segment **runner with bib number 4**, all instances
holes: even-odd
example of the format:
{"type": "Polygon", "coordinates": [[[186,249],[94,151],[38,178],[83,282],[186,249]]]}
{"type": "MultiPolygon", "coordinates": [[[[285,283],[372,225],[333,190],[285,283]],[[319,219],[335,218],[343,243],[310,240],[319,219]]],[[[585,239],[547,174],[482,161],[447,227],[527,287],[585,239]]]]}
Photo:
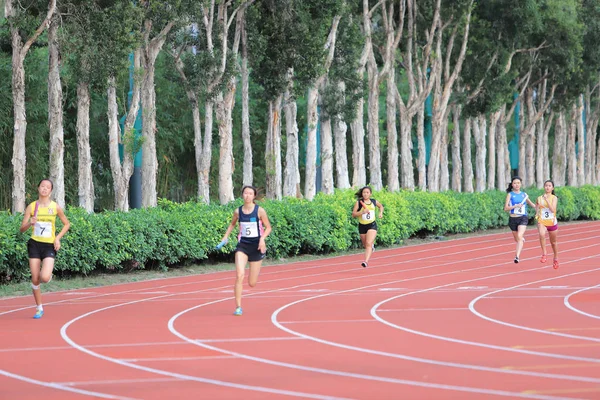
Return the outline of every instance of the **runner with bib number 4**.
{"type": "Polygon", "coordinates": [[[522,182],[520,177],[515,176],[506,190],[507,194],[505,202],[504,211],[510,212],[509,225],[516,243],[516,255],[514,259],[514,263],[519,263],[520,261],[519,257],[523,247],[524,241],[524,234],[528,223],[527,208],[527,204],[537,209],[537,205],[531,201],[526,193],[521,191],[522,182]]]}
{"type": "Polygon", "coordinates": [[[382,204],[371,198],[372,192],[371,188],[369,186],[365,186],[358,191],[355,195],[357,199],[352,212],[352,217],[358,218],[359,222],[358,228],[362,244],[365,249],[365,261],[361,263],[361,267],[367,268],[369,260],[374,250],[374,244],[377,233],[377,224],[375,216],[375,207],[379,207],[379,218],[383,218],[383,212],[384,208],[382,204]]]}
{"type": "Polygon", "coordinates": [[[225,234],[222,239],[221,243],[227,243],[228,237],[239,221],[239,226],[238,243],[235,250],[236,278],[234,290],[236,308],[233,315],[240,316],[243,314],[241,304],[243,285],[246,264],[249,263],[250,267],[250,271],[248,279],[248,283],[250,287],[254,287],[257,282],[263,258],[265,257],[266,251],[266,245],[265,240],[271,231],[271,226],[265,210],[254,203],[257,193],[256,187],[248,186],[244,186],[242,190],[242,196],[245,203],[235,210],[230,224],[225,234]]]}

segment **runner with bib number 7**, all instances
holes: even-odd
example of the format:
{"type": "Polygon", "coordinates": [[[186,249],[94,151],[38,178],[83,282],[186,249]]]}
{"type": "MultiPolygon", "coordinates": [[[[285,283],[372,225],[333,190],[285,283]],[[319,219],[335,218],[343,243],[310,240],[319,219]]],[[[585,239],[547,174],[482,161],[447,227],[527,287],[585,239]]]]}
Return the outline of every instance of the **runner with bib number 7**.
{"type": "Polygon", "coordinates": [[[359,219],[359,223],[358,228],[362,244],[365,249],[365,261],[360,264],[365,269],[368,265],[369,260],[374,250],[374,244],[377,233],[377,224],[375,216],[375,207],[379,207],[379,218],[383,218],[383,212],[384,208],[382,204],[371,198],[372,191],[369,186],[365,186],[358,191],[355,195],[357,199],[352,212],[352,217],[359,219]]]}
{"type": "Polygon", "coordinates": [[[516,242],[516,255],[514,259],[514,263],[520,263],[520,254],[522,250],[524,242],[524,234],[529,220],[527,214],[527,204],[537,209],[537,204],[533,203],[525,192],[521,192],[522,181],[520,177],[515,176],[506,190],[507,194],[505,202],[504,211],[509,212],[509,226],[513,234],[514,239],[516,242]]]}
{"type": "Polygon", "coordinates": [[[542,253],[540,262],[544,264],[547,260],[546,245],[546,239],[545,235],[547,231],[554,254],[553,267],[554,269],[558,269],[559,265],[558,258],[558,251],[557,236],[558,224],[556,215],[558,199],[554,192],[554,182],[548,179],[544,184],[544,189],[545,193],[537,198],[538,210],[537,216],[539,237],[542,253]]]}

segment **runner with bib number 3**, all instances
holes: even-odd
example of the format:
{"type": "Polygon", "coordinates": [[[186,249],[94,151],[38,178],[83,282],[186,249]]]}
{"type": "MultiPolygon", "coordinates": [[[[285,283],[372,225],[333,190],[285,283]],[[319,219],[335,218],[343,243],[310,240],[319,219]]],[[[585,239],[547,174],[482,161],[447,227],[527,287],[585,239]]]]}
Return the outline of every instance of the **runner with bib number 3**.
{"type": "Polygon", "coordinates": [[[548,179],[544,184],[544,189],[545,193],[537,198],[538,210],[537,216],[539,237],[542,253],[540,262],[544,264],[547,260],[546,247],[546,232],[548,232],[554,255],[553,266],[554,269],[558,269],[559,265],[558,258],[558,251],[557,236],[558,224],[556,216],[558,199],[554,192],[554,182],[548,179]]]}
{"type": "Polygon", "coordinates": [[[242,190],[242,196],[245,203],[235,210],[230,224],[225,234],[222,239],[222,243],[227,241],[229,235],[239,221],[239,228],[238,243],[235,250],[236,278],[234,290],[236,308],[233,315],[240,316],[243,314],[241,303],[244,277],[246,264],[249,263],[250,267],[250,271],[248,279],[248,283],[250,287],[254,287],[257,282],[262,261],[266,253],[266,245],[265,240],[271,231],[271,226],[265,210],[254,203],[257,193],[256,187],[248,186],[244,186],[242,190]]]}
{"type": "Polygon", "coordinates": [[[514,259],[514,263],[519,263],[520,261],[519,257],[523,247],[525,230],[528,224],[527,208],[527,204],[537,209],[537,205],[531,201],[526,193],[521,191],[522,182],[520,177],[515,176],[506,190],[507,194],[505,202],[504,210],[510,213],[509,226],[517,243],[516,248],[516,255],[514,259]]]}
{"type": "Polygon", "coordinates": [[[358,228],[362,244],[365,249],[365,261],[360,264],[365,269],[368,265],[369,260],[374,250],[374,244],[377,233],[377,224],[375,216],[375,207],[379,207],[379,218],[383,218],[383,212],[384,208],[382,204],[371,198],[372,191],[369,186],[365,186],[358,191],[355,195],[357,199],[352,212],[352,217],[358,218],[359,222],[358,228]]]}

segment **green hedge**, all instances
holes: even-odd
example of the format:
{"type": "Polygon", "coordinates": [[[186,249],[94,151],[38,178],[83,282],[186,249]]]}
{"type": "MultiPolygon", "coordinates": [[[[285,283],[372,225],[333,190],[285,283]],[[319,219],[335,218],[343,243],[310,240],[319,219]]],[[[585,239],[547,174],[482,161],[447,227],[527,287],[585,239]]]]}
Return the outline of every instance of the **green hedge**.
{"type": "MultiPolygon", "coordinates": [[[[235,248],[237,232],[232,233],[230,241],[223,251],[214,250],[230,221],[234,209],[241,204],[241,199],[225,206],[192,202],[181,204],[161,200],[156,208],[131,211],[127,213],[109,211],[91,215],[79,208],[68,206],[66,213],[71,222],[71,229],[61,242],[63,246],[57,257],[56,270],[58,274],[87,274],[94,270],[113,271],[152,268],[164,268],[222,258],[235,248]]],[[[412,236],[435,235],[476,231],[507,225],[508,214],[502,210],[507,193],[500,191],[488,191],[481,193],[439,193],[403,191],[395,192],[379,191],[372,195],[385,206],[384,218],[378,222],[377,245],[388,246],[397,244],[412,236]]],[[[267,211],[274,229],[268,240],[268,258],[278,258],[304,254],[329,253],[360,247],[360,239],[357,233],[357,221],[350,216],[355,200],[353,190],[338,190],[332,195],[319,194],[311,201],[290,198],[279,201],[265,200],[259,202],[267,211]]],[[[0,282],[26,279],[29,274],[25,245],[30,235],[17,233],[23,216],[2,212],[0,216],[0,282]]],[[[558,218],[562,221],[582,219],[600,219],[600,187],[585,186],[580,188],[562,187],[555,190],[559,199],[558,218]]],[[[533,201],[543,192],[539,189],[529,188],[527,192],[533,201]]],[[[530,217],[535,212],[529,207],[530,217]]]]}

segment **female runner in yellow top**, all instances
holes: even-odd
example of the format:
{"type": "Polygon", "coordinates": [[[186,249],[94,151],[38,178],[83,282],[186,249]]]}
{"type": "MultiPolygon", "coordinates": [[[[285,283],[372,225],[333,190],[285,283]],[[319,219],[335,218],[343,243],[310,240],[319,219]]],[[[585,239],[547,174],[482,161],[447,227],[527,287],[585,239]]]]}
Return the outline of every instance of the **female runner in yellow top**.
{"type": "Polygon", "coordinates": [[[365,249],[365,261],[361,263],[361,267],[367,268],[369,260],[374,250],[374,244],[377,233],[377,225],[375,215],[375,208],[379,207],[379,218],[383,218],[383,212],[384,208],[382,204],[371,198],[372,191],[369,186],[365,186],[356,193],[357,201],[353,208],[352,217],[359,219],[359,232],[362,244],[365,249]]]}
{"type": "Polygon", "coordinates": [[[546,232],[548,232],[554,255],[553,266],[555,270],[559,267],[558,256],[558,251],[557,236],[558,224],[556,216],[558,199],[554,192],[554,182],[548,179],[544,184],[544,189],[545,193],[537,198],[538,210],[537,216],[539,237],[542,253],[540,262],[544,263],[547,261],[546,246],[546,232]]]}
{"type": "Polygon", "coordinates": [[[60,206],[49,198],[53,188],[53,183],[48,179],[42,179],[38,186],[39,199],[29,205],[26,209],[20,229],[22,233],[33,227],[31,238],[28,242],[28,253],[31,276],[31,285],[37,308],[34,318],[38,319],[42,317],[44,313],[40,286],[40,282],[45,283],[51,281],[56,253],[61,247],[61,239],[70,227],[70,223],[60,206]],[[55,227],[56,215],[62,221],[63,227],[59,234],[55,235],[55,227]]]}

